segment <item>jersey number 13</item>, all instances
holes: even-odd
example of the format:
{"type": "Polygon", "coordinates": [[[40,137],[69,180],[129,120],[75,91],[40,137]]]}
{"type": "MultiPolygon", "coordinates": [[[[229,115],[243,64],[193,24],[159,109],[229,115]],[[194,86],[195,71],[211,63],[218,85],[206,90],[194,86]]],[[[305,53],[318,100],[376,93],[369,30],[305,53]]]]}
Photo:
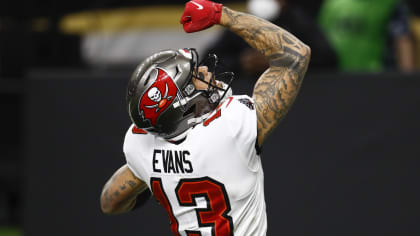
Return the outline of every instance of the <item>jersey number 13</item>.
{"type": "MultiPolygon", "coordinates": [[[[180,180],[175,190],[178,202],[180,206],[191,207],[195,207],[199,227],[211,227],[212,236],[233,236],[233,226],[232,219],[228,214],[231,209],[228,197],[225,188],[223,184],[209,177],[204,177],[200,178],[185,178],[180,180]],[[200,197],[204,197],[207,203],[207,208],[198,208],[195,200],[200,197]]],[[[173,213],[171,205],[163,188],[161,178],[151,178],[151,185],[154,196],[167,211],[171,222],[171,229],[175,236],[180,236],[178,229],[178,222],[173,213]]],[[[185,232],[187,236],[200,236],[202,235],[200,231],[192,231],[186,230],[185,232]]]]}

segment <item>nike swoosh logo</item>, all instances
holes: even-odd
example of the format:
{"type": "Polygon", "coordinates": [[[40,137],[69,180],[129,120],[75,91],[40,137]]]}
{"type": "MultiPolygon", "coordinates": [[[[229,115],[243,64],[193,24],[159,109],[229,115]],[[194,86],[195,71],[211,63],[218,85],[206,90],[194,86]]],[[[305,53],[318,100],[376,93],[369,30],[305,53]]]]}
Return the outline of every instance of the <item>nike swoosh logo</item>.
{"type": "Polygon", "coordinates": [[[197,3],[192,1],[193,4],[196,5],[198,10],[202,10],[203,8],[203,6],[197,3]]]}

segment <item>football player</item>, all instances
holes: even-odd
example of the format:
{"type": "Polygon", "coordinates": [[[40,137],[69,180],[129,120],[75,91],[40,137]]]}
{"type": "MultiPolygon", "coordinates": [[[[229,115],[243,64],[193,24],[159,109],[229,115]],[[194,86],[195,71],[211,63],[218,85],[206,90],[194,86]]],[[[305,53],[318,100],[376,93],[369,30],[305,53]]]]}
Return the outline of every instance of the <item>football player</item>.
{"type": "Polygon", "coordinates": [[[127,212],[139,206],[152,194],[168,213],[174,235],[192,236],[197,235],[213,235],[217,236],[240,235],[260,236],[266,234],[267,224],[263,180],[263,173],[259,150],[270,133],[285,116],[296,97],[307,69],[310,58],[310,48],[287,31],[260,18],[230,9],[220,4],[206,0],[194,0],[186,3],[184,12],[181,18],[184,30],[188,33],[203,30],[217,24],[225,27],[242,37],[249,45],[258,50],[269,60],[270,66],[256,82],[252,98],[245,96],[232,96],[230,87],[232,73],[218,71],[216,56],[212,55],[200,62],[195,49],[166,50],[156,53],[145,60],[137,67],[129,81],[126,100],[128,112],[133,123],[126,134],[123,148],[127,163],[114,173],[105,185],[101,197],[102,212],[110,214],[127,212]]]}

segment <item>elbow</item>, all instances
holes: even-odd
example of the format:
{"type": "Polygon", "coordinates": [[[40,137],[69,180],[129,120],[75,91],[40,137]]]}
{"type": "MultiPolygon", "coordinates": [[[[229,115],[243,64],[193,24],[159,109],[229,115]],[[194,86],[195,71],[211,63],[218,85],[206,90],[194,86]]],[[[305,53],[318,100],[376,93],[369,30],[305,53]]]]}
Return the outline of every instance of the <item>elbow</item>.
{"type": "Polygon", "coordinates": [[[100,199],[100,206],[102,213],[109,215],[116,214],[118,213],[116,204],[111,201],[109,200],[111,199],[107,199],[106,196],[102,195],[100,199]]]}
{"type": "Polygon", "coordinates": [[[303,48],[302,53],[304,59],[303,59],[305,64],[307,65],[305,66],[308,66],[311,58],[311,50],[310,46],[309,46],[305,44],[303,44],[303,48]]]}
{"type": "Polygon", "coordinates": [[[102,206],[101,205],[101,209],[102,213],[107,215],[111,215],[115,214],[113,210],[110,208],[106,208],[102,206]]]}
{"type": "Polygon", "coordinates": [[[287,67],[293,70],[304,71],[306,72],[308,66],[311,58],[311,48],[307,45],[299,41],[299,43],[289,47],[287,50],[278,48],[278,51],[269,57],[270,67],[287,67]]]}
{"type": "Polygon", "coordinates": [[[113,214],[114,211],[112,206],[109,204],[107,204],[101,197],[100,205],[102,213],[109,215],[113,214]]]}
{"type": "Polygon", "coordinates": [[[115,213],[115,212],[108,208],[102,208],[101,206],[101,210],[103,214],[110,215],[114,215],[115,213]]]}
{"type": "Polygon", "coordinates": [[[307,45],[302,43],[302,46],[299,53],[301,55],[299,61],[298,65],[299,64],[298,68],[304,73],[302,74],[306,74],[307,70],[308,69],[311,58],[311,48],[307,45]]]}
{"type": "Polygon", "coordinates": [[[311,55],[311,50],[310,46],[309,46],[305,44],[304,45],[304,46],[306,49],[310,58],[311,55]]]}

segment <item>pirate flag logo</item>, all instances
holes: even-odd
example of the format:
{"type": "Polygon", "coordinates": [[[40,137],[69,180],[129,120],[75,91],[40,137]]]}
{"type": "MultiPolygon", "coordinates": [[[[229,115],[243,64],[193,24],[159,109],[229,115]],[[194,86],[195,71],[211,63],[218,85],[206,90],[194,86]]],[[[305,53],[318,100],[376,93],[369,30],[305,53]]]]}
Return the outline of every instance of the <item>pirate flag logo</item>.
{"type": "Polygon", "coordinates": [[[152,85],[143,95],[140,101],[139,107],[144,119],[150,119],[152,126],[156,125],[156,121],[159,116],[165,109],[169,107],[175,97],[177,93],[177,88],[173,80],[163,69],[157,68],[157,77],[155,81],[152,85]]]}

